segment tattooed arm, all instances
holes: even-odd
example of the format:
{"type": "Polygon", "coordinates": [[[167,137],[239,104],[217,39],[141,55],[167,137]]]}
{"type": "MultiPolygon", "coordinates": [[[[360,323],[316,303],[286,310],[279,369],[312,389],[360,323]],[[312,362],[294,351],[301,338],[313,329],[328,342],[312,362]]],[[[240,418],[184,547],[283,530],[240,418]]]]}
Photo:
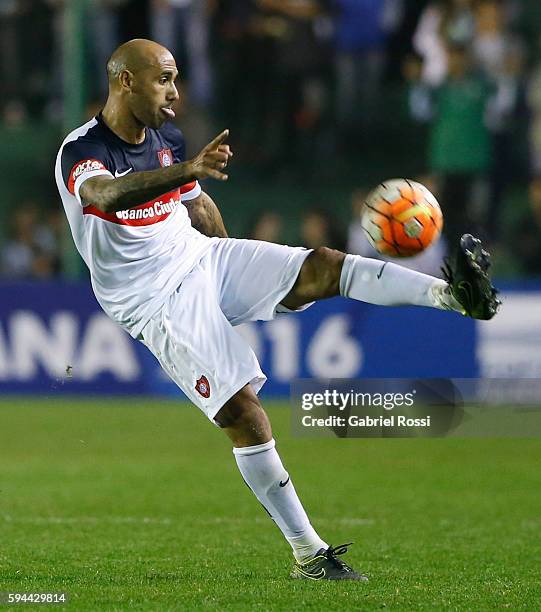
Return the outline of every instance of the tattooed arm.
{"type": "Polygon", "coordinates": [[[192,226],[203,234],[207,236],[227,237],[228,235],[220,212],[214,201],[204,191],[197,198],[184,202],[191,220],[192,226]]]}
{"type": "MultiPolygon", "coordinates": [[[[226,129],[210,143],[195,157],[189,161],[153,170],[138,172],[134,172],[118,178],[105,175],[101,175],[89,178],[81,185],[80,192],[82,205],[90,204],[105,212],[110,213],[137,206],[168,191],[197,179],[204,179],[209,177],[219,180],[227,180],[228,176],[223,172],[232,154],[228,145],[222,143],[229,133],[226,129]]],[[[208,203],[205,207],[210,215],[212,207],[208,203]]]]}

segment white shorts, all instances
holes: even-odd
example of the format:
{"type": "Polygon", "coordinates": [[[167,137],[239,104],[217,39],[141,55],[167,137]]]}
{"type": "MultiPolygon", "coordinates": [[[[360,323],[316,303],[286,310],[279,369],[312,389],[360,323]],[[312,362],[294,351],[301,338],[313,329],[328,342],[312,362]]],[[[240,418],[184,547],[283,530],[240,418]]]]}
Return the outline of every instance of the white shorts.
{"type": "Polygon", "coordinates": [[[291,247],[258,241],[233,239],[215,239],[215,243],[143,329],[139,338],[157,358],[162,367],[193,403],[197,405],[212,421],[224,403],[249,382],[257,392],[267,380],[249,343],[232,327],[248,321],[273,319],[277,312],[288,312],[286,308],[278,304],[292,289],[304,261],[311,251],[303,248],[291,247]]]}

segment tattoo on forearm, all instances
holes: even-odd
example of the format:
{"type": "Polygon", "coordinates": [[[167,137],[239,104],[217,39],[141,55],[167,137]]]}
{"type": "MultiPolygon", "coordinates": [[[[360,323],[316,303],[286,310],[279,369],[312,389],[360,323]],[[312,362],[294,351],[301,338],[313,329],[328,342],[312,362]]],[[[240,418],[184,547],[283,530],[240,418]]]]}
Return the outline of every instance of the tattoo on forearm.
{"type": "Polygon", "coordinates": [[[84,204],[91,204],[107,212],[114,212],[139,205],[181,185],[191,182],[194,178],[190,164],[186,162],[166,167],[148,171],[136,172],[111,180],[100,177],[91,178],[81,186],[80,194],[84,204]]]}
{"type": "Polygon", "coordinates": [[[211,237],[228,237],[222,217],[218,208],[212,199],[203,191],[199,197],[185,203],[191,220],[192,226],[205,235],[211,237]]]}

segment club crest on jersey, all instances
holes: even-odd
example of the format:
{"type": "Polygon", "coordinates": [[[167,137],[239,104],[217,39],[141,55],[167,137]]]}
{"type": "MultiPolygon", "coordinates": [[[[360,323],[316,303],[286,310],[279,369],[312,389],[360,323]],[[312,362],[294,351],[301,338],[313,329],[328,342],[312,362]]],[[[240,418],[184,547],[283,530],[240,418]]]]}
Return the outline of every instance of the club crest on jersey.
{"type": "Polygon", "coordinates": [[[165,148],[157,152],[159,160],[161,166],[164,167],[171,166],[173,162],[173,156],[170,148],[165,148]]]}
{"type": "Polygon", "coordinates": [[[208,379],[203,374],[196,382],[195,389],[202,397],[206,398],[210,398],[210,385],[208,379]]]}

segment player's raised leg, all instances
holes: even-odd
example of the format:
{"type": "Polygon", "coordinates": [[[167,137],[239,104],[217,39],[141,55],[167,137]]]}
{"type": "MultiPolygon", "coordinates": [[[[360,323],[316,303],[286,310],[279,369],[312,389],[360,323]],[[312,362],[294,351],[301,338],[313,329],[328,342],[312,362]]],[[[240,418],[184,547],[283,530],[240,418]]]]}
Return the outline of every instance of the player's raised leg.
{"type": "Polygon", "coordinates": [[[349,255],[323,246],[312,252],[303,264],[296,282],[291,291],[282,302],[287,308],[296,309],[309,302],[339,295],[379,305],[404,305],[437,306],[435,294],[441,293],[449,285],[444,281],[403,267],[392,263],[354,255],[349,255]]]}
{"type": "Polygon", "coordinates": [[[269,420],[251,386],[247,385],[229,399],[216,415],[214,419],[224,430],[233,442],[234,447],[233,451],[239,469],[245,482],[280,529],[292,548],[296,561],[292,576],[316,580],[325,579],[333,579],[366,580],[367,578],[357,573],[336,556],[347,551],[347,545],[335,548],[329,547],[319,536],[311,524],[295,490],[290,474],[286,471],[276,449],[269,420]]]}
{"type": "Polygon", "coordinates": [[[461,241],[457,255],[447,270],[447,281],[404,268],[396,264],[344,253],[323,247],[317,249],[308,256],[302,266],[294,286],[281,303],[288,308],[295,309],[313,301],[338,295],[379,305],[416,305],[456,311],[478,319],[490,319],[497,311],[499,304],[488,274],[490,259],[488,253],[482,249],[480,241],[466,234],[461,241]]]}

